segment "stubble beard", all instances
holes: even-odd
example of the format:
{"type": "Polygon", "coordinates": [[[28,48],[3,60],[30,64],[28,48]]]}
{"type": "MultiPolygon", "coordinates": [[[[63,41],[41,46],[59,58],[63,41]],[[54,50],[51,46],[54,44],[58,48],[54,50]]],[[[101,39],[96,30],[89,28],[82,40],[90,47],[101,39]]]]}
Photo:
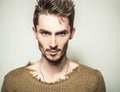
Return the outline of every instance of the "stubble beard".
{"type": "MultiPolygon", "coordinates": [[[[47,57],[47,56],[43,54],[43,55],[48,62],[52,64],[57,65],[61,63],[66,54],[65,55],[66,51],[65,53],[58,58],[59,59],[52,60],[47,57]]],[[[53,58],[54,58],[54,57],[53,56],[53,58]]]]}
{"type": "MultiPolygon", "coordinates": [[[[67,50],[68,46],[68,42],[67,41],[63,48],[63,50],[64,52],[60,54],[62,55],[58,58],[53,60],[47,57],[47,56],[44,52],[43,54],[44,50],[43,52],[41,48],[43,48],[42,44],[38,41],[39,48],[41,52],[43,57],[45,57],[45,58],[48,62],[52,64],[57,65],[61,63],[63,59],[66,55],[67,50]]],[[[55,58],[55,56],[50,56],[53,58],[55,58]]],[[[62,51],[62,50],[61,49],[61,51],[62,51]]]]}

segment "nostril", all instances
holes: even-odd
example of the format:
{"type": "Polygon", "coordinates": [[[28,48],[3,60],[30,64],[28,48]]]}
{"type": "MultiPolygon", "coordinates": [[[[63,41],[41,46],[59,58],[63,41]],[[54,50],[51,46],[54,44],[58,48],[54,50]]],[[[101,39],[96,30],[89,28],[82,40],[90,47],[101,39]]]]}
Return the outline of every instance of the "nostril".
{"type": "Polygon", "coordinates": [[[54,46],[50,46],[51,49],[57,49],[58,46],[56,45],[54,46]]]}

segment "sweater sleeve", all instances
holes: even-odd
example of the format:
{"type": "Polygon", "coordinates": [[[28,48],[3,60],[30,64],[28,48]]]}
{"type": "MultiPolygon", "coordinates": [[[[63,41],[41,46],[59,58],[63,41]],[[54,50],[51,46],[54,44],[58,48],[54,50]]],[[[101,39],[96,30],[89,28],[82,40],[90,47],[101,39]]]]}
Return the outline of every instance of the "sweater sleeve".
{"type": "Polygon", "coordinates": [[[106,92],[106,89],[104,79],[101,73],[102,72],[97,71],[97,75],[98,79],[96,89],[94,92],[106,92]]]}
{"type": "Polygon", "coordinates": [[[6,86],[5,77],[2,85],[2,87],[1,92],[8,92],[6,88],[6,86]]]}

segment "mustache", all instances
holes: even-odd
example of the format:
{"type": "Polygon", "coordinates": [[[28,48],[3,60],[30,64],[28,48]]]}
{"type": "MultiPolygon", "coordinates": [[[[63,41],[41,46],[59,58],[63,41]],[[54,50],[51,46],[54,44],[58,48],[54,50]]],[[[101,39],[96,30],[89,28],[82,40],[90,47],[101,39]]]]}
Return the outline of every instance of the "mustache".
{"type": "Polygon", "coordinates": [[[57,48],[55,49],[56,48],[52,48],[50,49],[46,49],[46,51],[60,51],[62,50],[57,48]]]}

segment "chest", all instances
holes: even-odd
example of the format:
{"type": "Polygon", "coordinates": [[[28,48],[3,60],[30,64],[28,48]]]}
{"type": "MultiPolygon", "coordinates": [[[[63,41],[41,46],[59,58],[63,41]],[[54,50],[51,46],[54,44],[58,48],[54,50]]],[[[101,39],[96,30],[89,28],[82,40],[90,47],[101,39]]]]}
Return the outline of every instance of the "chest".
{"type": "Polygon", "coordinates": [[[93,92],[93,87],[89,85],[90,84],[84,82],[81,80],[73,80],[72,78],[72,81],[68,80],[62,81],[60,83],[50,84],[43,83],[35,81],[32,81],[30,80],[25,79],[18,84],[19,85],[14,85],[14,87],[11,92],[93,92]]]}

